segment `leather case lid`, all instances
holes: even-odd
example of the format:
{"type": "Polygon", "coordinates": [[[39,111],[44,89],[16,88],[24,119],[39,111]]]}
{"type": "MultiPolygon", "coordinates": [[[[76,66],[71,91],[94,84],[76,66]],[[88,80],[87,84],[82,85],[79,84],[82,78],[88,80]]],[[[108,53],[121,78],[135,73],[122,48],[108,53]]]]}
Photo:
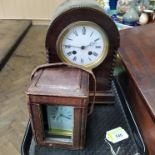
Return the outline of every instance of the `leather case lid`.
{"type": "Polygon", "coordinates": [[[88,97],[89,91],[89,73],[87,73],[79,69],[70,67],[55,67],[53,68],[42,69],[36,73],[35,74],[30,87],[28,90],[27,94],[36,95],[58,96],[81,97],[88,97]]]}
{"type": "Polygon", "coordinates": [[[151,114],[155,120],[155,24],[149,24],[147,25],[138,27],[121,31],[120,33],[121,39],[121,45],[119,51],[119,53],[125,66],[129,73],[135,85],[139,91],[139,93],[143,98],[149,109],[151,114]]]}

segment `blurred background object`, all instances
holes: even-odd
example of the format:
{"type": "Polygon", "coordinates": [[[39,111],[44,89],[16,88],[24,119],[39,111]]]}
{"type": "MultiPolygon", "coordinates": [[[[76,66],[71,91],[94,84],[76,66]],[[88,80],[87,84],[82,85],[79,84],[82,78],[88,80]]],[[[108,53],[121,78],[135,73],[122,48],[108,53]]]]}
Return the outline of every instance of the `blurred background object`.
{"type": "Polygon", "coordinates": [[[103,8],[103,12],[104,10],[107,14],[110,10],[109,0],[96,0],[99,4],[99,6],[103,8]]]}
{"type": "MultiPolygon", "coordinates": [[[[8,0],[0,0],[0,19],[19,19],[32,20],[32,24],[35,25],[47,25],[50,23],[51,17],[53,16],[55,8],[61,3],[65,1],[63,0],[32,0],[34,1],[28,0],[16,0],[12,1],[8,0]]],[[[117,19],[121,21],[123,19],[123,15],[127,12],[130,7],[132,1],[134,1],[136,3],[136,7],[139,17],[144,10],[155,10],[155,0],[95,0],[93,1],[97,1],[104,11],[109,14],[109,11],[110,13],[112,9],[115,12],[112,14],[116,14],[117,15],[117,19]]]]}
{"type": "Polygon", "coordinates": [[[139,17],[138,13],[136,9],[137,3],[136,1],[131,1],[129,4],[128,10],[123,16],[123,23],[127,25],[135,26],[137,23],[139,19],[139,17]]]}
{"type": "Polygon", "coordinates": [[[136,1],[134,0],[118,0],[117,5],[117,13],[124,14],[126,13],[129,8],[131,1],[136,1]]]}

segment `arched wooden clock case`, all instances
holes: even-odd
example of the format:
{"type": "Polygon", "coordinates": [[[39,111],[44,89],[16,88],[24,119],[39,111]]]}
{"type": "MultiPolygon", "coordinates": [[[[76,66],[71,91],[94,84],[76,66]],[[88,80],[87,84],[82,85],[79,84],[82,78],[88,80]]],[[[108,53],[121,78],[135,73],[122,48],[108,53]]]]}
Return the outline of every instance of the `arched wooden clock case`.
{"type": "MultiPolygon", "coordinates": [[[[103,62],[100,65],[93,69],[93,71],[96,77],[97,83],[97,94],[98,98],[98,102],[101,100],[106,102],[110,102],[112,101],[111,88],[111,83],[114,64],[116,53],[119,47],[120,39],[118,30],[116,26],[109,16],[104,13],[103,14],[103,10],[97,6],[91,5],[91,0],[89,7],[88,5],[84,5],[84,1],[82,1],[83,3],[76,1],[74,5],[73,5],[69,7],[65,7],[65,2],[64,5],[64,9],[61,5],[59,9],[58,8],[58,13],[54,19],[51,23],[48,30],[46,38],[46,48],[47,52],[48,62],[51,63],[61,62],[61,61],[57,53],[57,47],[56,49],[57,40],[62,31],[69,25],[75,22],[82,21],[89,21],[95,23],[99,26],[105,31],[109,41],[109,47],[107,56],[103,62]],[[102,99],[100,98],[102,95],[102,99]]],[[[93,92],[93,88],[92,79],[90,83],[90,88],[93,92]]],[[[87,0],[87,4],[89,4],[88,2],[87,0]]]]}

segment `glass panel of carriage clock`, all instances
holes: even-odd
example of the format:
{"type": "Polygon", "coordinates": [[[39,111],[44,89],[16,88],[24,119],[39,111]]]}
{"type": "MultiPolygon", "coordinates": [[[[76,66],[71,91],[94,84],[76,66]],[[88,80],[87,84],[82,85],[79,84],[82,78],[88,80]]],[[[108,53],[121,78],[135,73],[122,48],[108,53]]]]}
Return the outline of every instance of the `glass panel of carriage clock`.
{"type": "Polygon", "coordinates": [[[66,106],[48,105],[47,106],[43,106],[43,119],[45,132],[45,136],[48,141],[48,139],[51,140],[61,142],[72,143],[73,141],[73,136],[74,118],[74,108],[70,106],[66,106]]]}

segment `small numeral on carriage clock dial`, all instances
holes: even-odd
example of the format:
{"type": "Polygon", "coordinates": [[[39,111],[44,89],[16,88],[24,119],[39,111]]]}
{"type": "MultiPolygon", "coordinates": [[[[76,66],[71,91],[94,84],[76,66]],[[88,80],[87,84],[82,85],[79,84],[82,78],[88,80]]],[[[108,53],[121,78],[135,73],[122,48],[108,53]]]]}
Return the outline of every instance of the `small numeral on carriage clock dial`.
{"type": "Polygon", "coordinates": [[[76,55],[73,59],[73,61],[76,61],[77,59],[76,55]]]}
{"type": "Polygon", "coordinates": [[[82,29],[82,34],[85,35],[86,33],[86,28],[84,26],[82,29]]]}
{"type": "Polygon", "coordinates": [[[73,34],[76,36],[78,36],[78,34],[76,30],[74,30],[73,34]]]}

